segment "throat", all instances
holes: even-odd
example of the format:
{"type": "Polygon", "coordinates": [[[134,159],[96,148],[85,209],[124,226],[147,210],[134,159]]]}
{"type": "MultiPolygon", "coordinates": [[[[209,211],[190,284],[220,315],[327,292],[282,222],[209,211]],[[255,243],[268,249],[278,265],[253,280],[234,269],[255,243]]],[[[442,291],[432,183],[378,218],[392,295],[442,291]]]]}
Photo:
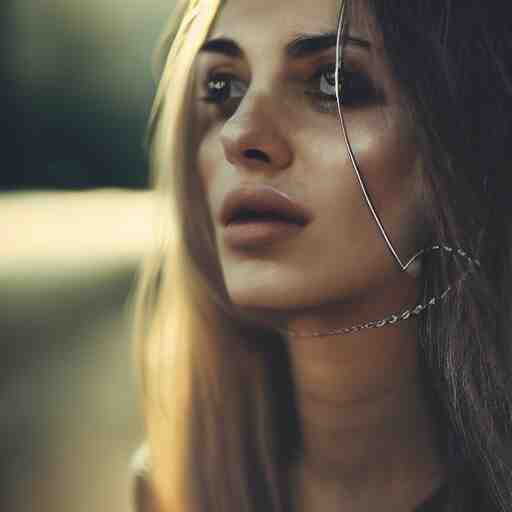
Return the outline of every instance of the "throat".
{"type": "Polygon", "coordinates": [[[291,475],[296,505],[294,512],[330,511],[348,510],[355,512],[372,510],[400,512],[411,512],[439,483],[443,473],[433,420],[430,416],[417,371],[417,359],[415,339],[407,335],[377,339],[370,337],[383,334],[374,332],[367,335],[349,336],[342,339],[289,340],[291,365],[303,444],[301,457],[291,475]]]}

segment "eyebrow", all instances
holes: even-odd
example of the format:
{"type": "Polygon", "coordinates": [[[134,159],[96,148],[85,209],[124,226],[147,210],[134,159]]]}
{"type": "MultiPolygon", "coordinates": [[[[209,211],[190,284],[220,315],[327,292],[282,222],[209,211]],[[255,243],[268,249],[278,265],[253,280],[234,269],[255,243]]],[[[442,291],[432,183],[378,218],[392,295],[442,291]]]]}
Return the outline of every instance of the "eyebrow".
{"type": "MultiPolygon", "coordinates": [[[[337,32],[325,32],[317,34],[299,34],[290,42],[285,47],[284,53],[288,58],[295,59],[301,59],[315,54],[332,47],[336,47],[337,37],[337,32]]],[[[222,37],[211,39],[202,45],[199,51],[200,52],[221,54],[233,58],[243,58],[243,52],[236,42],[229,38],[222,37]]],[[[371,48],[371,43],[364,39],[352,36],[347,36],[346,41],[348,43],[369,51],[371,48]]]]}

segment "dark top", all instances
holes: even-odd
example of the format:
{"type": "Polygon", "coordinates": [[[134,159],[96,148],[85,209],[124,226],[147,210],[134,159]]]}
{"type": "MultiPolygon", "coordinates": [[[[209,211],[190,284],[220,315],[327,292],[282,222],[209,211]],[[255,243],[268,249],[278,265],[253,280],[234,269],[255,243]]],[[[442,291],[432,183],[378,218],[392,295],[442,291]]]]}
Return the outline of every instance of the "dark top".
{"type": "MultiPolygon", "coordinates": [[[[149,460],[147,448],[144,444],[135,454],[132,461],[132,467],[134,474],[134,512],[157,512],[157,508],[151,490],[149,460]]],[[[453,487],[450,481],[446,481],[438,489],[416,508],[414,512],[449,512],[453,509],[450,505],[453,487]]],[[[468,502],[463,507],[464,512],[468,512],[472,511],[479,512],[486,509],[480,502],[478,498],[478,494],[475,490],[464,494],[468,502]]]]}

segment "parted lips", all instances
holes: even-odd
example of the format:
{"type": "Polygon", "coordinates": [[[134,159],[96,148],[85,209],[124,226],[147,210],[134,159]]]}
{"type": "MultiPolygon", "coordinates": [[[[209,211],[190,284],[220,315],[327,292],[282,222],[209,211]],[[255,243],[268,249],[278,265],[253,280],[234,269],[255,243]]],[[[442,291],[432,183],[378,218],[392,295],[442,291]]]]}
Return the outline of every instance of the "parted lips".
{"type": "Polygon", "coordinates": [[[226,197],[223,203],[220,215],[220,220],[223,225],[227,225],[233,222],[254,219],[255,221],[264,219],[269,220],[273,219],[290,222],[304,226],[311,221],[312,215],[306,208],[290,198],[289,196],[271,186],[265,185],[258,185],[258,186],[238,188],[229,193],[226,197]]]}

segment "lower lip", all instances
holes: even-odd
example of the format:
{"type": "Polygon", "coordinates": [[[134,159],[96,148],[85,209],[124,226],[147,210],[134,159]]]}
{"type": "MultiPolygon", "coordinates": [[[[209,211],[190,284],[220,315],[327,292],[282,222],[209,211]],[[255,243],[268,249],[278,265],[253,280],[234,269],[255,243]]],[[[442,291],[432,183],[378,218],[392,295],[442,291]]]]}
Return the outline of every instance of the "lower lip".
{"type": "Polygon", "coordinates": [[[244,249],[255,248],[268,245],[294,235],[298,233],[304,226],[290,222],[274,220],[267,220],[263,221],[252,221],[234,222],[227,225],[224,229],[224,241],[233,248],[240,249],[244,249]]]}

